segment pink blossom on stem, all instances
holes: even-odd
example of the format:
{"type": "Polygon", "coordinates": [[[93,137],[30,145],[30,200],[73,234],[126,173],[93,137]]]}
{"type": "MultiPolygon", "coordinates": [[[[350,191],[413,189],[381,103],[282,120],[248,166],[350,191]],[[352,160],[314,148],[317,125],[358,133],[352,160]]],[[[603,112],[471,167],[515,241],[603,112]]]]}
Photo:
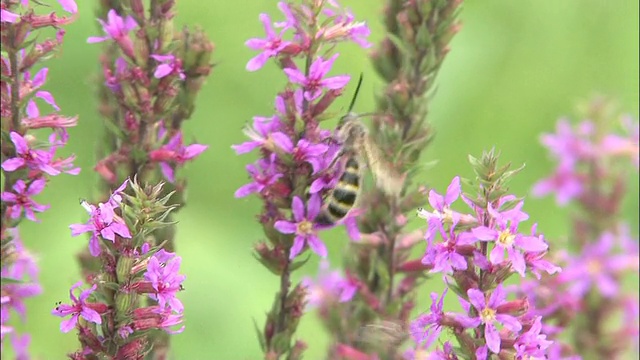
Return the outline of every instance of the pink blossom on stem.
{"type": "Polygon", "coordinates": [[[283,29],[279,34],[276,34],[272,26],[270,17],[266,14],[260,14],[259,18],[263,24],[266,35],[267,35],[265,39],[253,38],[246,41],[245,45],[253,50],[260,50],[262,52],[247,62],[246,69],[249,71],[256,71],[263,67],[267,60],[278,55],[288,46],[292,44],[291,42],[282,40],[282,36],[287,29],[283,29]]]}
{"type": "Polygon", "coordinates": [[[107,15],[107,22],[105,22],[101,19],[98,20],[102,26],[106,36],[100,37],[89,37],[87,40],[88,43],[97,43],[112,39],[120,45],[125,53],[129,56],[133,56],[134,53],[132,40],[129,37],[129,32],[139,26],[132,16],[127,15],[124,19],[118,15],[114,9],[110,9],[107,15]]]}
{"type": "Polygon", "coordinates": [[[129,230],[123,219],[116,215],[114,211],[115,207],[110,203],[105,204],[101,203],[97,206],[83,202],[83,206],[90,214],[90,218],[87,224],[74,224],[70,225],[72,236],[76,236],[85,232],[92,232],[89,244],[89,249],[92,256],[97,256],[101,254],[99,236],[114,243],[116,234],[124,238],[132,238],[129,230]]]}
{"type": "Polygon", "coordinates": [[[52,315],[63,317],[71,315],[71,318],[61,321],[60,330],[65,333],[71,331],[76,325],[80,316],[82,316],[86,321],[101,325],[102,320],[99,312],[93,309],[90,304],[86,302],[86,301],[90,295],[98,286],[94,285],[89,289],[82,291],[78,299],[74,294],[73,291],[81,286],[83,282],[79,281],[70,288],[70,297],[72,301],[72,305],[65,304],[61,304],[52,310],[52,315]]]}
{"type": "Polygon", "coordinates": [[[321,198],[317,195],[312,195],[307,204],[307,208],[305,213],[305,207],[303,202],[299,197],[295,196],[292,202],[292,212],[295,221],[280,220],[275,222],[274,227],[283,234],[296,234],[290,253],[289,258],[293,259],[301,252],[305,244],[309,245],[312,251],[322,257],[326,257],[327,253],[326,245],[317,237],[317,229],[314,224],[314,220],[320,212],[321,204],[321,198]]]}
{"type": "Polygon", "coordinates": [[[179,273],[181,261],[181,257],[177,256],[173,253],[167,252],[163,249],[159,251],[164,254],[156,254],[150,258],[147,270],[144,276],[146,280],[151,282],[153,287],[157,292],[154,294],[149,294],[149,297],[157,301],[160,307],[168,306],[173,311],[180,314],[184,308],[180,300],[176,298],[177,292],[181,290],[182,284],[186,276],[179,273]]]}
{"type": "Polygon", "coordinates": [[[1,165],[2,169],[9,172],[14,171],[24,166],[26,166],[31,169],[42,171],[52,176],[58,175],[60,172],[51,166],[52,158],[51,154],[47,151],[34,149],[31,148],[25,138],[16,132],[11,132],[10,137],[16,148],[16,157],[5,160],[1,165]]]}
{"type": "Polygon", "coordinates": [[[153,161],[158,162],[162,173],[169,182],[174,183],[176,182],[174,170],[171,164],[172,163],[178,166],[183,166],[188,161],[192,160],[206,150],[209,146],[200,144],[192,144],[184,147],[182,133],[179,131],[168,141],[169,142],[158,149],[150,151],[149,158],[153,161]]]}
{"type": "Polygon", "coordinates": [[[10,205],[8,211],[11,219],[18,219],[24,211],[25,217],[30,220],[36,222],[38,221],[34,212],[42,212],[48,209],[50,205],[44,205],[36,203],[31,197],[40,193],[44,188],[46,184],[46,179],[40,178],[33,181],[27,186],[25,182],[21,179],[17,180],[13,187],[14,192],[2,192],[0,195],[2,200],[10,205]]]}
{"type": "Polygon", "coordinates": [[[325,62],[320,56],[311,64],[308,76],[296,68],[286,68],[283,70],[287,75],[291,82],[302,85],[304,89],[304,96],[308,101],[312,101],[320,97],[324,89],[336,90],[344,88],[350,79],[350,75],[341,75],[333,77],[325,78],[339,54],[335,54],[325,62]]]}
{"type": "Polygon", "coordinates": [[[185,80],[186,76],[182,67],[182,61],[178,58],[171,54],[167,55],[152,54],[151,57],[160,63],[159,64],[154,73],[154,77],[160,79],[172,74],[177,74],[181,80],[185,80]]]}

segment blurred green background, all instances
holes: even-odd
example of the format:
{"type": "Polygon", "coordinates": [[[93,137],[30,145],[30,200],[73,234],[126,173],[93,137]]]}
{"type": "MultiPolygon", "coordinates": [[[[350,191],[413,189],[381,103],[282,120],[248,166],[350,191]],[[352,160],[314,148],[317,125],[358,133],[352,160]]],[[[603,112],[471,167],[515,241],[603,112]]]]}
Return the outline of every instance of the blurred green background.
{"type": "MultiPolygon", "coordinates": [[[[533,182],[551,172],[553,167],[539,143],[539,133],[553,131],[557,117],[572,114],[577,102],[598,92],[618,98],[621,108],[638,117],[638,2],[589,0],[556,2],[487,0],[466,2],[461,13],[464,28],[453,41],[451,51],[438,78],[438,90],[432,102],[430,117],[438,133],[424,160],[439,159],[439,164],[420,178],[426,184],[442,191],[454,175],[471,175],[466,156],[494,146],[503,152],[503,160],[528,166],[512,183],[513,193],[527,195],[533,182]]],[[[232,193],[247,181],[244,165],[254,160],[253,155],[236,156],[229,146],[246,140],[240,129],[255,115],[270,116],[273,112],[273,98],[286,79],[271,63],[255,74],[244,71],[245,63],[255,54],[244,46],[245,39],[264,36],[258,15],[267,11],[275,21],[281,19],[275,1],[191,1],[178,1],[177,25],[202,25],[216,44],[214,71],[200,95],[194,117],[186,123],[185,137],[211,146],[181,174],[189,177],[188,204],[179,214],[178,252],[183,258],[186,291],[180,293],[185,309],[185,333],[173,337],[173,351],[176,359],[260,359],[260,352],[254,333],[252,318],[263,324],[265,311],[270,307],[279,281],[259,265],[251,255],[251,245],[263,235],[254,218],[260,207],[256,198],[235,200],[232,193]]],[[[54,94],[65,115],[79,114],[80,124],[71,131],[69,151],[75,153],[83,170],[79,177],[64,175],[54,178],[40,200],[53,206],[41,216],[41,224],[27,223],[22,229],[23,241],[38,255],[44,294],[28,302],[28,325],[17,327],[32,332],[32,353],[43,359],[63,359],[66,353],[78,349],[74,333],[63,334],[58,331],[60,319],[49,314],[56,301],[68,301],[68,288],[80,278],[74,256],[87,243],[84,237],[71,238],[68,224],[86,221],[86,216],[77,199],[93,195],[96,177],[92,170],[96,142],[101,131],[101,120],[96,111],[96,85],[97,58],[102,46],[85,44],[87,36],[99,35],[92,2],[80,0],[80,19],[69,27],[62,54],[46,64],[50,67],[48,89],[54,94]]],[[[332,73],[364,74],[364,84],[355,110],[364,112],[372,110],[373,96],[381,84],[371,67],[365,51],[351,44],[338,48],[341,53],[332,73]]],[[[529,199],[524,207],[548,238],[561,237],[567,230],[567,209],[557,211],[552,198],[529,199]]],[[[323,359],[327,340],[312,312],[302,320],[299,335],[310,343],[306,359],[323,359]]],[[[374,44],[383,36],[380,18],[383,1],[342,1],[371,26],[374,44]]],[[[339,264],[346,239],[341,229],[327,238],[332,264],[339,264]]],[[[625,213],[636,230],[638,222],[637,177],[633,179],[625,213]]],[[[316,273],[318,263],[316,259],[305,266],[299,275],[316,273]]],[[[349,99],[345,99],[334,110],[344,109],[349,99]]],[[[430,290],[424,289],[420,298],[424,302],[430,290]]]]}

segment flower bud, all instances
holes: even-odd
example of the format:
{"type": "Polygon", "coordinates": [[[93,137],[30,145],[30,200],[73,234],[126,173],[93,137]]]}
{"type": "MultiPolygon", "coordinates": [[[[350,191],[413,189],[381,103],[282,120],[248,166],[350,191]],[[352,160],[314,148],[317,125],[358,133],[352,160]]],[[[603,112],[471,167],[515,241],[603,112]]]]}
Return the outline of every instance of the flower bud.
{"type": "Polygon", "coordinates": [[[116,267],[116,273],[117,279],[119,284],[125,283],[129,278],[131,274],[131,270],[134,262],[133,258],[126,256],[121,256],[118,260],[116,267]]]}

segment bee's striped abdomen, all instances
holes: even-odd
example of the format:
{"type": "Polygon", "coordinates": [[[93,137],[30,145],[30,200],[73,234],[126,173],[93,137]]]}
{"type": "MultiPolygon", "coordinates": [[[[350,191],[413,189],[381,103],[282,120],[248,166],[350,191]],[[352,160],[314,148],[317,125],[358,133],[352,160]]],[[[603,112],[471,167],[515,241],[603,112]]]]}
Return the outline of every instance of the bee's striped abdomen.
{"type": "Polygon", "coordinates": [[[316,218],[316,222],[321,225],[331,225],[336,223],[346,216],[353,207],[356,202],[360,187],[360,172],[359,165],[354,157],[350,157],[345,164],[345,168],[338,182],[327,198],[327,205],[316,218]]]}

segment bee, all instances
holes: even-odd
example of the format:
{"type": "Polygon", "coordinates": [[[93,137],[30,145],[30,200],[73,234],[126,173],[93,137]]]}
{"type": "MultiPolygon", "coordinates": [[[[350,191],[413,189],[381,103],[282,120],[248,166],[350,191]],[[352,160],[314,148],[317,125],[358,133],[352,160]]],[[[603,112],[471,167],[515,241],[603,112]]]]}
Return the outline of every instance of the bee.
{"type": "Polygon", "coordinates": [[[364,165],[367,164],[376,182],[376,186],[389,196],[397,195],[401,191],[404,179],[402,175],[396,173],[393,167],[384,158],[382,153],[368,133],[368,129],[360,120],[362,116],[356,114],[351,111],[353,107],[362,82],[362,74],[359,80],[347,114],[340,119],[333,139],[341,146],[332,164],[339,163],[344,163],[344,168],[335,187],[329,193],[324,207],[316,219],[317,223],[321,225],[333,225],[345,218],[357,204],[361,189],[364,165]]]}

